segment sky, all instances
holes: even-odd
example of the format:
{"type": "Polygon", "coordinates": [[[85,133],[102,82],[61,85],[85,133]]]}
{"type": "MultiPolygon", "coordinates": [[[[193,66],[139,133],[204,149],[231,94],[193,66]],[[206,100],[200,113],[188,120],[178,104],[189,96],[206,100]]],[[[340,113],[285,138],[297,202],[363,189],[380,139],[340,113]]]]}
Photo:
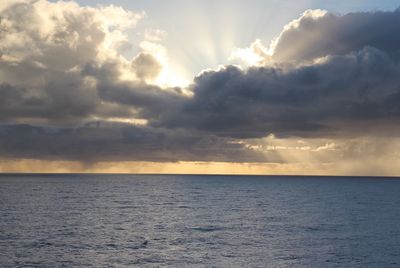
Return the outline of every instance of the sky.
{"type": "Polygon", "coordinates": [[[398,1],[241,1],[237,0],[203,1],[109,1],[48,1],[13,0],[0,3],[0,172],[86,172],[252,174],[347,175],[400,175],[400,139],[399,135],[400,99],[400,12],[398,1]]]}
{"type": "MultiPolygon", "coordinates": [[[[141,35],[147,29],[162,29],[167,35],[163,43],[171,59],[170,63],[184,84],[203,70],[209,68],[216,68],[221,64],[230,64],[235,63],[229,60],[232,50],[236,47],[246,47],[257,39],[261,39],[268,44],[272,39],[278,35],[286,24],[297,17],[307,9],[323,9],[342,14],[350,12],[382,10],[393,10],[400,6],[400,2],[391,0],[382,1],[368,0],[348,1],[318,0],[295,1],[287,0],[253,0],[249,1],[239,0],[190,0],[186,1],[176,0],[161,1],[157,0],[125,1],[105,0],[96,1],[90,0],[79,0],[80,5],[96,6],[101,5],[119,5],[128,10],[142,11],[146,12],[146,18],[139,22],[134,32],[130,34],[131,40],[140,41],[141,35]]],[[[140,48],[132,50],[128,56],[133,56],[140,48]]]]}

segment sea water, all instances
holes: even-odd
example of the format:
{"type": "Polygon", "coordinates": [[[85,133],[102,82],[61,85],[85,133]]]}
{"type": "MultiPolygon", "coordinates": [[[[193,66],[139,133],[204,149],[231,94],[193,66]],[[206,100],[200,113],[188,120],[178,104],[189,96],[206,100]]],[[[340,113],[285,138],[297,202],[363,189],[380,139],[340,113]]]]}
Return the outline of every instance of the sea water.
{"type": "Polygon", "coordinates": [[[143,175],[1,175],[0,180],[0,267],[400,267],[400,180],[391,178],[235,176],[143,175]]]}

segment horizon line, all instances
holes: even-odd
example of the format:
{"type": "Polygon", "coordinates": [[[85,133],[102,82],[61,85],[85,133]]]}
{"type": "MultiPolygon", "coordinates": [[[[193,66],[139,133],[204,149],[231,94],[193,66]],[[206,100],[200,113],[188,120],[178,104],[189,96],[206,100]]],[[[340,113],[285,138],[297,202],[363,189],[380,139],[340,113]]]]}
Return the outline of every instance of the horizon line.
{"type": "Polygon", "coordinates": [[[11,176],[20,175],[132,175],[155,176],[233,176],[240,177],[238,176],[259,177],[328,177],[351,178],[383,178],[400,179],[400,174],[399,176],[391,175],[324,175],[312,174],[308,175],[302,174],[297,175],[293,174],[240,174],[218,173],[212,174],[214,173],[135,173],[123,172],[119,173],[85,172],[0,172],[0,176],[13,175],[11,176]]]}

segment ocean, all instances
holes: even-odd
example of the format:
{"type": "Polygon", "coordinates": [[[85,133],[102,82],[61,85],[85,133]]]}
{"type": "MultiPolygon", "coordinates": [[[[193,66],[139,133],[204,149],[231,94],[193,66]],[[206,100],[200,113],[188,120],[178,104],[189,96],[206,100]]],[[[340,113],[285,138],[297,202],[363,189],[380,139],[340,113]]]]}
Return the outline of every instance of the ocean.
{"type": "Polygon", "coordinates": [[[335,267],[400,267],[400,180],[391,178],[248,176],[159,175],[0,175],[0,267],[335,267]]]}

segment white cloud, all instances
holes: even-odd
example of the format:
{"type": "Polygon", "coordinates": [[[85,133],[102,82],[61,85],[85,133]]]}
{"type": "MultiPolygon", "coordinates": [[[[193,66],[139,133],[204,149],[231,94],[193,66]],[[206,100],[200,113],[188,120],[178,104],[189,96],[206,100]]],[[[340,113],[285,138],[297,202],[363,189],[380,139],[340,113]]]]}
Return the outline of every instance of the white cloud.
{"type": "MultiPolygon", "coordinates": [[[[95,66],[107,72],[116,84],[122,81],[131,81],[136,88],[138,82],[149,82],[156,83],[156,79],[168,63],[167,52],[161,44],[144,40],[140,43],[141,51],[133,60],[127,59],[120,52],[131,47],[128,33],[146,13],[130,11],[113,5],[94,7],[81,6],[73,1],[50,2],[45,0],[31,1],[20,1],[14,0],[1,5],[0,18],[0,84],[14,95],[12,105],[0,107],[4,114],[8,114],[9,119],[29,122],[58,120],[72,122],[107,116],[115,117],[119,116],[131,118],[138,107],[121,106],[101,100],[97,92],[98,77],[88,77],[85,73],[89,66],[95,66]],[[148,60],[142,60],[144,54],[148,60]]],[[[164,33],[156,31],[152,34],[160,36],[164,33]]]]}
{"type": "Polygon", "coordinates": [[[249,48],[234,48],[229,59],[229,60],[234,61],[238,60],[242,62],[247,66],[256,66],[264,64],[270,58],[271,54],[263,45],[261,42],[262,41],[258,39],[252,43],[249,48]]]}

